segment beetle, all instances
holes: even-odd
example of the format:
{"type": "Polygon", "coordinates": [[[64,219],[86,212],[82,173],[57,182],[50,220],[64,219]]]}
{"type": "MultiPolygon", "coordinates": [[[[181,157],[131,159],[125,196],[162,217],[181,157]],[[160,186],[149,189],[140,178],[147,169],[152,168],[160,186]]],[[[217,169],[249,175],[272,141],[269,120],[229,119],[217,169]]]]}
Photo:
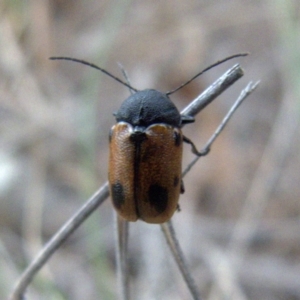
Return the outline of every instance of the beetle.
{"type": "MultiPolygon", "coordinates": [[[[181,129],[182,124],[194,122],[194,118],[181,115],[176,107],[166,94],[152,89],[146,89],[135,93],[125,100],[115,115],[117,123],[112,128],[109,135],[110,145],[109,170],[109,179],[110,191],[113,204],[119,215],[128,221],[135,221],[140,219],[148,223],[164,223],[170,219],[178,207],[179,194],[184,192],[183,184],[181,178],[181,166],[184,141],[192,142],[183,135],[181,129]]],[[[195,154],[202,155],[198,151],[194,150],[195,154]]]]}
{"type": "Polygon", "coordinates": [[[238,54],[226,58],[208,67],[174,90],[165,93],[152,89],[138,90],[105,70],[95,65],[79,59],[67,57],[51,57],[50,59],[59,59],[75,61],[92,67],[101,71],[135,92],[125,100],[118,111],[114,114],[117,123],[111,128],[109,135],[109,165],[108,178],[111,198],[114,207],[120,216],[127,221],[133,221],[142,220],[148,223],[163,223],[169,220],[178,209],[179,194],[184,192],[181,171],[183,142],[190,144],[192,148],[192,152],[198,156],[208,154],[197,150],[193,142],[182,134],[181,127],[185,124],[195,122],[193,116],[181,115],[176,107],[168,96],[180,89],[209,69],[225,61],[246,54],[238,54]]]}

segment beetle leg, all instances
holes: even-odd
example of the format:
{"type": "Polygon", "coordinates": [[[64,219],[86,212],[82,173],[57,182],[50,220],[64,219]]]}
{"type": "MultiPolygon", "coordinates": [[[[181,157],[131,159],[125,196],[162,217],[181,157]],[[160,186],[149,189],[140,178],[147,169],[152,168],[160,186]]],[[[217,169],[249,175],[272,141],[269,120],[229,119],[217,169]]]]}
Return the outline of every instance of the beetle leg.
{"type": "Polygon", "coordinates": [[[187,124],[195,122],[195,121],[194,117],[187,115],[181,115],[181,123],[183,124],[187,124]]]}
{"type": "Polygon", "coordinates": [[[181,205],[177,204],[177,209],[176,207],[177,212],[180,212],[181,210],[180,206],[181,205]]]}
{"type": "Polygon", "coordinates": [[[180,192],[182,195],[185,191],[184,184],[183,180],[181,180],[180,192]]]}
{"type": "Polygon", "coordinates": [[[210,150],[209,148],[208,148],[203,151],[199,152],[194,144],[190,139],[185,136],[183,136],[183,141],[191,145],[192,149],[192,151],[195,155],[200,156],[204,156],[208,154],[210,150]]]}

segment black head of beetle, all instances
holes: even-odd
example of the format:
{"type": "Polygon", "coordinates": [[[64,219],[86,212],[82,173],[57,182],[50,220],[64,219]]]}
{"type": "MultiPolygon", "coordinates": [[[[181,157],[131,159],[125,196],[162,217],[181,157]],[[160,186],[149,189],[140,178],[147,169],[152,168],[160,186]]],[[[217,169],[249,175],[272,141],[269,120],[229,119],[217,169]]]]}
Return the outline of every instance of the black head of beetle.
{"type": "Polygon", "coordinates": [[[147,127],[152,124],[161,123],[167,124],[176,127],[180,127],[181,123],[181,115],[176,107],[166,94],[165,94],[153,89],[145,89],[147,90],[138,91],[126,99],[122,104],[118,112],[114,114],[117,122],[123,121],[135,126],[147,127]]]}
{"type": "Polygon", "coordinates": [[[128,123],[134,126],[145,127],[158,123],[162,123],[170,125],[176,127],[181,127],[182,124],[194,122],[194,117],[181,115],[176,107],[166,94],[153,89],[145,89],[147,90],[138,91],[127,98],[122,104],[118,112],[114,114],[117,122],[123,121],[128,123]]]}

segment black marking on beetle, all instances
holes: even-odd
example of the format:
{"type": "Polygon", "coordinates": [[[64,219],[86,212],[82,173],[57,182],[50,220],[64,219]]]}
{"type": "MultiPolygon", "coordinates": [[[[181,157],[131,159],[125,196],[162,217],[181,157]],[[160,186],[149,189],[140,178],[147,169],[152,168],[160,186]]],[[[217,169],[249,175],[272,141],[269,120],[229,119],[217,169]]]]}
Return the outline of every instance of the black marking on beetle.
{"type": "Polygon", "coordinates": [[[149,201],[151,206],[153,206],[158,213],[162,213],[166,210],[168,203],[168,190],[165,188],[157,184],[154,184],[150,186],[148,193],[149,201]]]}
{"type": "Polygon", "coordinates": [[[176,174],[174,177],[174,182],[173,183],[174,187],[177,187],[179,183],[179,178],[176,174]]]}
{"type": "Polygon", "coordinates": [[[146,136],[145,127],[135,126],[133,130],[133,132],[130,136],[130,141],[134,142],[135,143],[141,143],[145,140],[147,139],[147,134],[146,136]]]}
{"type": "Polygon", "coordinates": [[[112,199],[114,204],[116,208],[120,209],[123,205],[125,202],[125,195],[123,186],[120,182],[116,182],[118,183],[112,184],[112,199]]]}
{"type": "Polygon", "coordinates": [[[176,130],[174,130],[173,135],[173,137],[175,142],[175,146],[178,147],[181,145],[182,141],[182,137],[180,133],[176,130]]]}
{"type": "Polygon", "coordinates": [[[123,121],[128,123],[134,126],[142,126],[147,127],[153,124],[162,123],[170,125],[176,127],[181,127],[182,117],[174,104],[167,95],[156,90],[150,89],[145,89],[147,90],[138,91],[132,95],[127,98],[122,104],[119,110],[115,115],[117,122],[123,121]]]}

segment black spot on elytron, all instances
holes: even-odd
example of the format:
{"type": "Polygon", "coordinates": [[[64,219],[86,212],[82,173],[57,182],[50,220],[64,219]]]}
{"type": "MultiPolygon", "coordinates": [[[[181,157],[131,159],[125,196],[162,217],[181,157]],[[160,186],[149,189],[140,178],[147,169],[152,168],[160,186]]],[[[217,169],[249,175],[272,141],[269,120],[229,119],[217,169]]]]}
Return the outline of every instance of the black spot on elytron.
{"type": "Polygon", "coordinates": [[[113,129],[110,129],[109,136],[109,143],[111,143],[113,133],[113,129]]]}
{"type": "Polygon", "coordinates": [[[165,188],[157,184],[154,184],[150,186],[148,193],[150,205],[153,206],[158,213],[162,213],[166,210],[168,203],[168,190],[165,188]]]}
{"type": "Polygon", "coordinates": [[[175,146],[177,146],[177,147],[181,145],[182,141],[182,139],[181,134],[177,131],[175,130],[173,133],[173,137],[175,142],[175,146]]]}
{"type": "Polygon", "coordinates": [[[174,180],[173,183],[174,187],[177,187],[179,183],[179,177],[178,176],[174,176],[174,180]]]}
{"type": "Polygon", "coordinates": [[[121,208],[125,201],[125,196],[123,187],[121,183],[117,182],[116,184],[112,184],[112,188],[111,190],[112,194],[111,196],[114,204],[116,208],[120,209],[121,208]]]}

